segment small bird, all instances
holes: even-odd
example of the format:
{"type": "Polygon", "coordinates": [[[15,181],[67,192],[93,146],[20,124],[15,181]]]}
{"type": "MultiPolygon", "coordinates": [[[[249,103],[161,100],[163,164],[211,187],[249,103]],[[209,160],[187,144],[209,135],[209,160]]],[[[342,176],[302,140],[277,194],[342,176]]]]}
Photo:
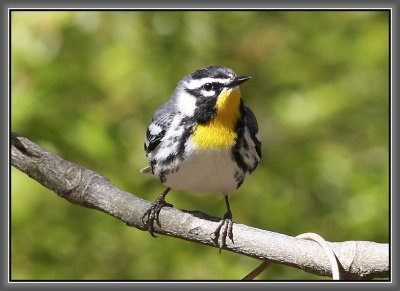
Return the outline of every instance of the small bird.
{"type": "Polygon", "coordinates": [[[179,81],[175,90],[167,102],[159,107],[155,112],[148,126],[144,146],[149,166],[141,170],[142,173],[152,174],[167,187],[156,200],[152,207],[147,210],[141,219],[153,237],[154,220],[160,225],[158,218],[163,206],[173,207],[164,200],[170,189],[176,189],[203,193],[220,192],[225,198],[227,211],[214,233],[216,242],[221,250],[226,244],[227,234],[233,244],[232,215],[228,199],[242,184],[256,168],[261,158],[261,139],[256,118],[252,111],[243,104],[239,86],[252,77],[244,75],[237,76],[232,69],[221,66],[211,66],[194,71],[179,81]],[[221,235],[221,243],[217,242],[221,235]]]}

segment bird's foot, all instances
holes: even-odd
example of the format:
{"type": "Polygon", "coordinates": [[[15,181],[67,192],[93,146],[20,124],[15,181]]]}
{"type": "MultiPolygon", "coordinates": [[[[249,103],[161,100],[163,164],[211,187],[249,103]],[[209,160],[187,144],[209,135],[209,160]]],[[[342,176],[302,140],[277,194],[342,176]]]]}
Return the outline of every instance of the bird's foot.
{"type": "Polygon", "coordinates": [[[157,237],[153,234],[154,230],[154,222],[157,222],[158,226],[161,227],[161,225],[159,221],[159,214],[162,208],[165,207],[173,207],[173,205],[165,201],[165,195],[168,193],[169,189],[168,187],[156,200],[154,204],[147,210],[141,218],[143,224],[148,227],[147,228],[150,233],[153,237],[157,237]],[[147,217],[146,221],[144,221],[145,216],[146,217],[147,217]]]}
{"type": "Polygon", "coordinates": [[[215,240],[219,247],[219,253],[221,253],[221,249],[226,246],[226,241],[227,235],[233,244],[234,243],[233,236],[233,230],[232,232],[233,226],[232,215],[230,211],[228,211],[224,216],[223,221],[222,219],[214,233],[215,237],[215,240]],[[222,242],[218,243],[219,239],[220,236],[221,237],[221,241],[222,242]]]}

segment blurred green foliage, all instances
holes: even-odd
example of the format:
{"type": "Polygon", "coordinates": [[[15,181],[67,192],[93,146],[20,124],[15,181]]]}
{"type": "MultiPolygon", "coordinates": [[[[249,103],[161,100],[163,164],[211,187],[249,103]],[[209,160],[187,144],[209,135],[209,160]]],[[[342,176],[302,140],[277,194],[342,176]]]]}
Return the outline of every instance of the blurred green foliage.
{"type": "MultiPolygon", "coordinates": [[[[148,164],[143,149],[144,132],[154,110],[169,98],[179,80],[187,74],[199,68],[211,65],[226,65],[240,74],[249,74],[254,78],[242,87],[245,103],[253,109],[258,119],[263,141],[263,159],[258,169],[231,198],[231,207],[236,222],[291,235],[312,231],[331,241],[360,240],[389,242],[389,11],[48,11],[12,11],[11,16],[11,128],[51,151],[102,174],[123,189],[153,202],[164,187],[153,177],[141,175],[138,170],[148,164]]],[[[108,215],[68,203],[12,167],[11,176],[11,280],[97,280],[240,279],[259,264],[258,260],[223,251],[220,256],[217,249],[163,236],[154,239],[147,233],[129,227],[108,215]]],[[[225,203],[218,194],[205,195],[173,190],[166,200],[181,209],[197,210],[221,217],[225,210],[225,203]]],[[[290,267],[275,265],[257,278],[267,280],[324,279],[290,267]]]]}

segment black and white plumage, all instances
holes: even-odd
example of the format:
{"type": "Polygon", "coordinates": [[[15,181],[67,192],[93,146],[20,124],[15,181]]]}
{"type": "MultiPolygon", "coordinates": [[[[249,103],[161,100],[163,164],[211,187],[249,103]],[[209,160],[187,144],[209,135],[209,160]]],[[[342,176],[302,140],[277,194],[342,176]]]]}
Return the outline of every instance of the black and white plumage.
{"type": "Polygon", "coordinates": [[[261,141],[256,119],[252,111],[244,105],[240,92],[239,85],[251,78],[247,76],[238,76],[229,68],[218,66],[214,66],[198,70],[184,77],[178,84],[170,99],[156,110],[148,126],[145,141],[145,151],[150,165],[140,172],[152,174],[169,188],[160,195],[156,203],[143,217],[147,217],[148,228],[152,235],[154,220],[158,221],[158,214],[162,207],[168,205],[164,199],[169,189],[177,189],[203,193],[220,192],[225,198],[228,210],[215,234],[218,238],[221,230],[222,236],[221,249],[225,244],[225,240],[227,233],[233,242],[231,212],[229,206],[228,197],[235,192],[256,168],[261,157],[261,141]]]}

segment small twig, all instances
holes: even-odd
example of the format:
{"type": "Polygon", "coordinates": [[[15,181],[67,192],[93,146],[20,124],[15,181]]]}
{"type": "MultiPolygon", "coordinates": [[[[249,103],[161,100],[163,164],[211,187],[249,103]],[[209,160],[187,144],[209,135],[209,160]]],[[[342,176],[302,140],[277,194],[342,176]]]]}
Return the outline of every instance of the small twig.
{"type": "Polygon", "coordinates": [[[243,280],[252,280],[265,270],[267,268],[271,265],[271,262],[267,260],[266,260],[255,269],[242,279],[243,280]]]}
{"type": "MultiPolygon", "coordinates": [[[[332,276],[333,280],[340,280],[340,276],[339,269],[337,262],[337,259],[333,251],[327,244],[327,243],[324,238],[319,235],[315,233],[304,233],[297,236],[295,237],[298,238],[312,240],[318,243],[325,251],[329,259],[332,271],[332,276]]],[[[261,273],[268,267],[269,267],[271,263],[270,261],[266,260],[255,269],[242,279],[243,280],[252,280],[261,273]]]]}
{"type": "Polygon", "coordinates": [[[335,280],[340,280],[340,276],[339,269],[337,262],[337,259],[333,251],[327,244],[327,243],[324,238],[319,235],[316,233],[304,233],[297,236],[296,237],[298,238],[312,240],[318,243],[325,251],[328,257],[331,266],[332,274],[332,279],[335,280]]]}

